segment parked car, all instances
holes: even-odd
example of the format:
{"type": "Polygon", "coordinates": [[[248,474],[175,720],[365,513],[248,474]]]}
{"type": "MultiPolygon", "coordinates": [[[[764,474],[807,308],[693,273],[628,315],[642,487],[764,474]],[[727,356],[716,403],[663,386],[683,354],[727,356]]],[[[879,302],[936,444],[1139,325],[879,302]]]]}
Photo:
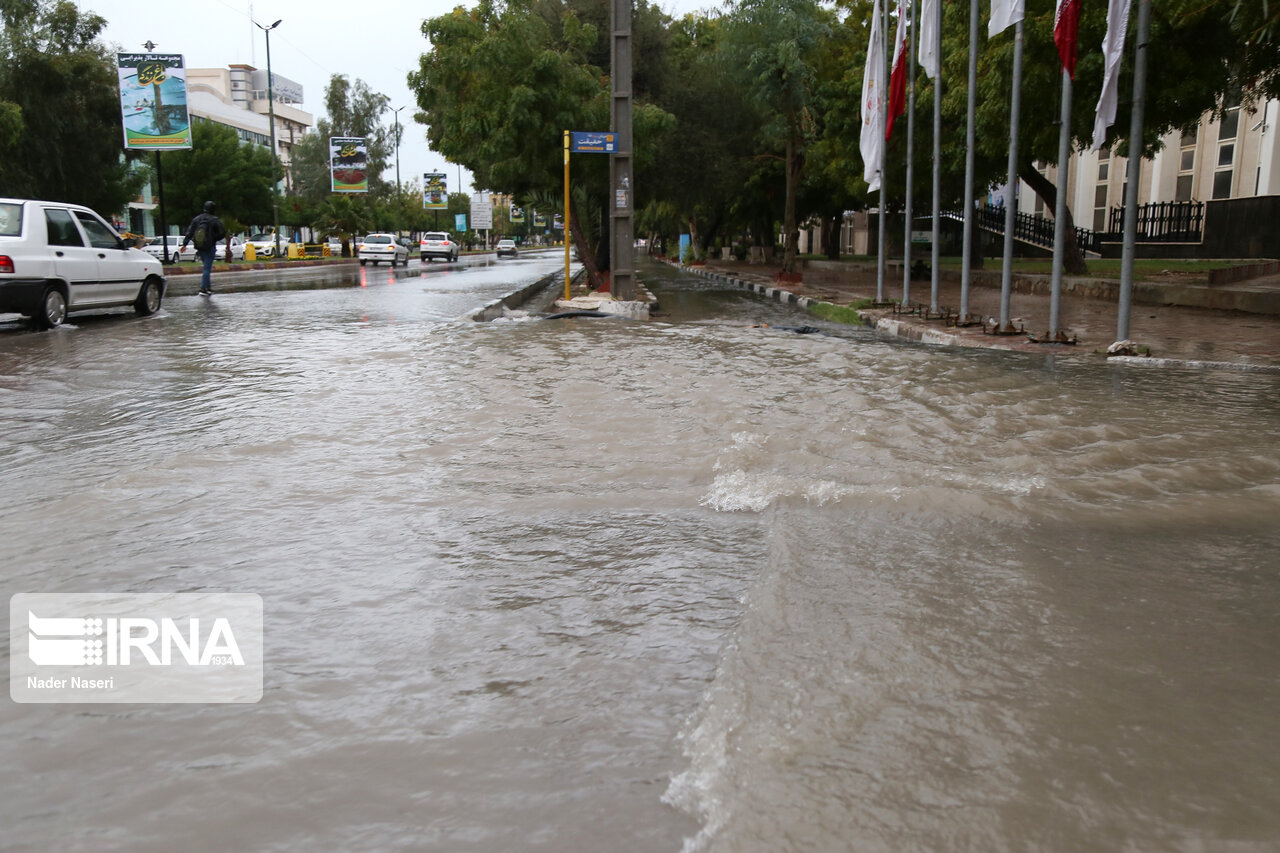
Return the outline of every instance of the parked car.
{"type": "Polygon", "coordinates": [[[365,236],[359,244],[357,254],[359,261],[362,266],[371,261],[375,265],[383,261],[389,262],[393,267],[399,262],[407,267],[408,261],[408,250],[394,234],[384,233],[373,233],[365,236]]]}
{"type": "Polygon", "coordinates": [[[62,324],[70,312],[132,304],[138,315],[154,314],[160,307],[166,286],[162,263],[148,252],[129,246],[106,222],[89,208],[68,203],[0,198],[0,313],[19,313],[32,318],[37,325],[48,329],[62,324]]]}
{"type": "Polygon", "coordinates": [[[496,250],[497,257],[502,257],[505,255],[512,257],[518,257],[518,251],[514,240],[508,239],[502,239],[497,243],[496,250]]]}
{"type": "Polygon", "coordinates": [[[155,236],[149,243],[142,247],[142,251],[157,259],[163,260],[165,245],[167,243],[169,261],[192,261],[196,259],[196,248],[189,242],[185,248],[180,251],[184,237],[180,235],[155,236]]]}
{"type": "Polygon", "coordinates": [[[441,232],[426,232],[421,239],[419,246],[421,261],[426,262],[434,258],[441,258],[447,261],[458,261],[460,248],[457,243],[452,241],[447,233],[441,232]]]}
{"type": "MultiPolygon", "coordinates": [[[[250,237],[246,244],[254,247],[256,257],[260,258],[267,257],[274,257],[276,239],[275,235],[269,232],[263,232],[250,237]]],[[[287,242],[284,238],[280,239],[281,252],[284,253],[287,242]]]]}
{"type": "Polygon", "coordinates": [[[237,260],[242,260],[245,255],[245,242],[238,237],[232,237],[230,241],[230,251],[228,254],[228,246],[225,238],[218,242],[215,258],[222,261],[237,260]]]}

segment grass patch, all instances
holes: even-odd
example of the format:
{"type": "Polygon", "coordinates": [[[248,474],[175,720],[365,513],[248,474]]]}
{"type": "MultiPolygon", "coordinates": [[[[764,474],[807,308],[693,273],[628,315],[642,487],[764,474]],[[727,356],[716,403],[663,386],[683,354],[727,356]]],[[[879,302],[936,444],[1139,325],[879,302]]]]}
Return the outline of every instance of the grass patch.
{"type": "Polygon", "coordinates": [[[866,321],[858,314],[859,310],[868,307],[873,301],[869,299],[862,299],[845,306],[835,305],[828,303],[811,303],[807,309],[821,318],[831,321],[851,325],[864,325],[866,321]]]}

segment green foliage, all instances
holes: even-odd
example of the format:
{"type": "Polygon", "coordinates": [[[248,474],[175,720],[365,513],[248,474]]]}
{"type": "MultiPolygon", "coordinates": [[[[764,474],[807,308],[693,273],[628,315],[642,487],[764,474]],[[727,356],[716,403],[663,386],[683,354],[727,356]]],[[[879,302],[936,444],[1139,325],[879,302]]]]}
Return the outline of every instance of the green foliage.
{"type": "Polygon", "coordinates": [[[325,102],[328,115],[317,120],[315,130],[293,146],[290,165],[291,193],[319,204],[331,194],[329,137],[334,136],[364,137],[367,141],[369,190],[371,196],[390,198],[396,194],[394,185],[383,180],[382,176],[394,152],[393,129],[379,123],[390,101],[386,96],[372,91],[364,81],[358,79],[352,84],[345,75],[333,74],[326,89],[325,102]]]}
{"type": "Polygon", "coordinates": [[[123,133],[114,57],[98,39],[106,22],[98,15],[80,12],[74,2],[42,0],[0,0],[0,156],[3,160],[3,193],[10,196],[44,198],[81,203],[104,213],[116,211],[137,194],[145,176],[131,173],[122,147],[123,133]]]}
{"type": "MultiPolygon", "coordinates": [[[[263,225],[273,220],[272,192],[280,173],[267,148],[241,143],[235,131],[224,125],[198,120],[192,124],[192,150],[161,153],[166,208],[172,222],[182,225],[201,210],[204,201],[211,200],[217,204],[220,217],[225,212],[246,223],[263,225]]],[[[290,209],[285,204],[280,210],[283,215],[290,209]]]]}

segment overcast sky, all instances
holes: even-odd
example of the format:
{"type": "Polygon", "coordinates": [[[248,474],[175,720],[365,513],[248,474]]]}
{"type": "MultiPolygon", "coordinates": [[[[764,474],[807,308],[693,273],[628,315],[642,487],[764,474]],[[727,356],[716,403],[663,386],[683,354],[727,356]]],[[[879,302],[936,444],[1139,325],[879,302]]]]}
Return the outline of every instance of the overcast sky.
{"type": "MultiPolygon", "coordinates": [[[[424,127],[413,122],[412,116],[417,108],[405,78],[430,46],[419,30],[422,20],[443,15],[458,5],[473,6],[453,0],[371,0],[365,3],[331,0],[171,0],[147,5],[134,0],[76,0],[81,9],[96,12],[109,22],[102,39],[124,51],[143,51],[142,45],[151,40],[159,51],[184,54],[187,67],[221,67],[242,62],[266,69],[265,35],[252,21],[268,26],[279,18],[283,21],[271,34],[271,63],[272,71],[304,86],[304,109],[318,118],[324,115],[323,95],[331,74],[340,73],[364,81],[375,91],[389,96],[391,108],[406,105],[399,115],[405,129],[399,155],[401,178],[404,183],[429,171],[445,171],[450,192],[458,191],[458,169],[428,147],[424,127]]],[[[707,0],[660,0],[657,5],[672,15],[717,5],[707,0]]],[[[463,191],[472,191],[470,174],[462,171],[463,191]]],[[[394,181],[394,157],[385,178],[394,181]]]]}

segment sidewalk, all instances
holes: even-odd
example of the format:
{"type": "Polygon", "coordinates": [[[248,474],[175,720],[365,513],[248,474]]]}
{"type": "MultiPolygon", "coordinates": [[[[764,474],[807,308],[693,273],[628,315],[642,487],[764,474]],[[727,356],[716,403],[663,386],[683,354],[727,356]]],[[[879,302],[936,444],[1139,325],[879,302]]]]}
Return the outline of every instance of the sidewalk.
{"type": "MultiPolygon", "coordinates": [[[[1280,276],[1272,276],[1226,285],[1214,285],[1171,274],[1135,285],[1129,339],[1150,350],[1152,364],[1170,360],[1204,366],[1226,366],[1280,370],[1280,314],[1199,307],[1195,305],[1239,305],[1268,309],[1280,304],[1280,276]]],[[[1119,282],[1102,279],[1065,279],[1060,305],[1060,327],[1078,342],[1074,346],[1033,343],[1028,336],[1047,337],[1050,300],[1048,276],[1020,275],[1010,301],[1012,325],[1024,327],[1027,334],[1000,336],[985,333],[981,326],[957,327],[945,321],[881,308],[860,310],[863,320],[889,334],[941,344],[1039,352],[1103,353],[1116,339],[1119,282]]],[[[792,302],[821,301],[841,305],[877,296],[875,267],[851,263],[811,262],[803,272],[803,283],[776,284],[777,266],[713,260],[704,268],[689,269],[792,302]]],[[[999,270],[973,274],[969,297],[969,313],[991,321],[989,330],[1000,316],[999,270]]],[[[944,270],[938,296],[938,306],[956,313],[960,304],[959,273],[944,270]]],[[[886,275],[885,296],[887,301],[900,302],[903,291],[901,261],[886,275]]],[[[911,281],[910,304],[928,307],[932,296],[930,279],[911,281]]]]}

